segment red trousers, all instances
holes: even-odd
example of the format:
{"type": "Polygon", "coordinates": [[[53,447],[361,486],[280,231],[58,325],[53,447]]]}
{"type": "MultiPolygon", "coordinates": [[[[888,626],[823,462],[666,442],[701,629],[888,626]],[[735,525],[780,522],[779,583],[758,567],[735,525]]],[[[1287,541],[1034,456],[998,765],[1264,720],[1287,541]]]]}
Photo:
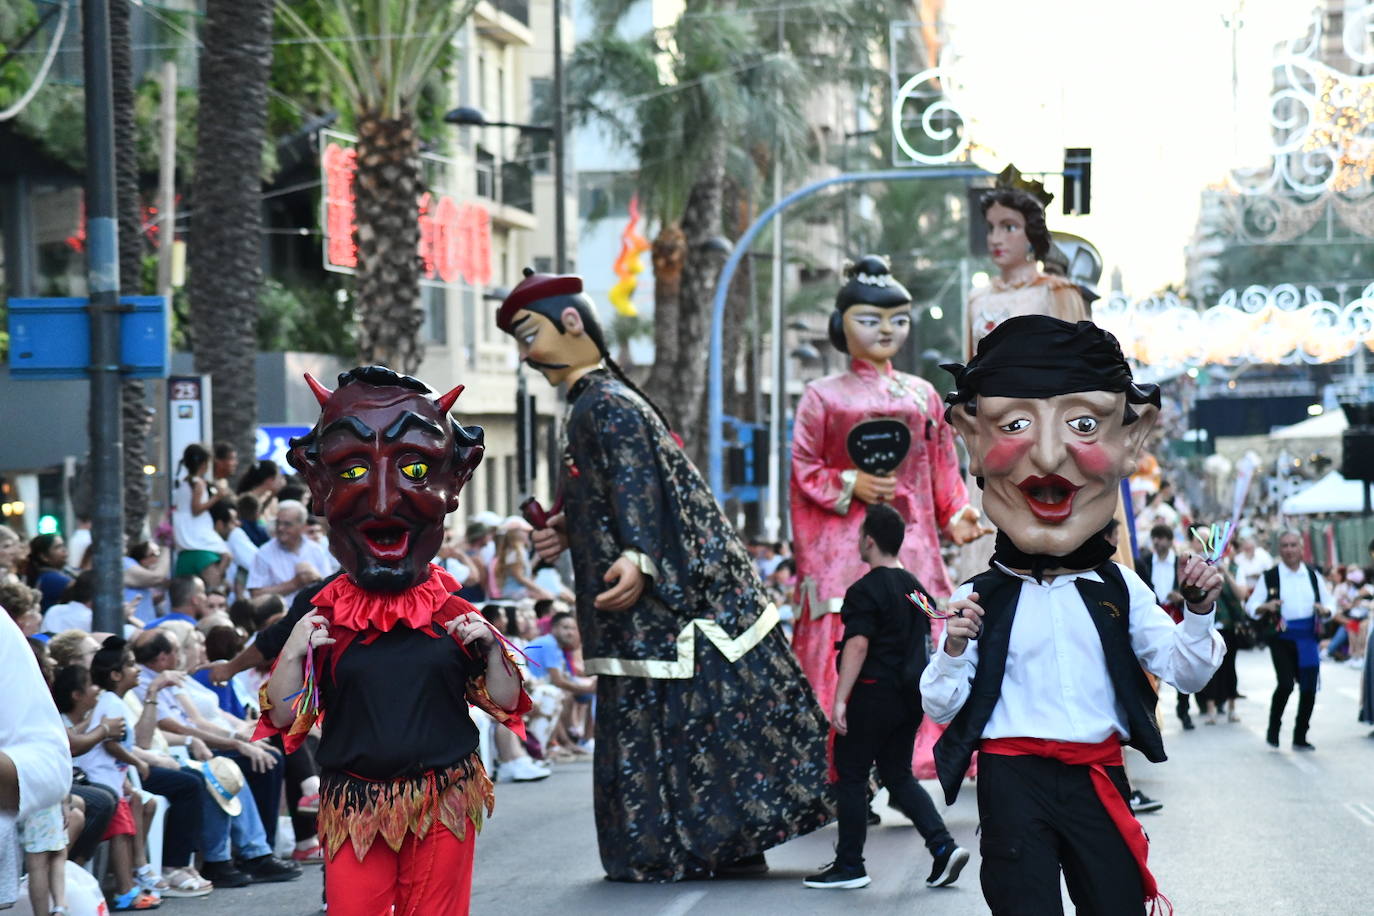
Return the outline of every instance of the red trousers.
{"type": "Polygon", "coordinates": [[[460,840],[444,826],[436,821],[423,841],[408,833],[399,852],[393,852],[381,836],[377,836],[361,863],[348,839],[325,867],[326,893],[330,916],[392,916],[394,907],[394,916],[469,916],[474,844],[477,830],[471,823],[467,824],[466,839],[460,840]]]}

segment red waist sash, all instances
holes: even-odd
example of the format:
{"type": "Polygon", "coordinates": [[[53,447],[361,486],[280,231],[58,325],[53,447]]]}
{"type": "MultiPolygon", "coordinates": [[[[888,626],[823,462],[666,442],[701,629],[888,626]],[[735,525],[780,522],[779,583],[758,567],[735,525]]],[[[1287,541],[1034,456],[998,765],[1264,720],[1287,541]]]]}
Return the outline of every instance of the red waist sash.
{"type": "Polygon", "coordinates": [[[1114,736],[1096,744],[1058,741],[1034,738],[990,738],[981,740],[980,749],[982,753],[1007,756],[1036,756],[1055,760],[1068,765],[1088,767],[1095,792],[1126,844],[1139,868],[1145,900],[1151,904],[1151,913],[1162,903],[1169,913],[1173,912],[1172,905],[1158,890],[1157,882],[1147,867],[1148,839],[1143,828],[1107,774],[1106,766],[1124,766],[1120,739],[1114,736]]]}

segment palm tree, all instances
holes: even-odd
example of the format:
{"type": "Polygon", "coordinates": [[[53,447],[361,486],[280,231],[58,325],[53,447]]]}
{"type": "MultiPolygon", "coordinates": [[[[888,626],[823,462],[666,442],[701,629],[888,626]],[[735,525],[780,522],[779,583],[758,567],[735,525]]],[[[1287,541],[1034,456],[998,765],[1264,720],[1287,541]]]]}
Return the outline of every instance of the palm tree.
{"type": "Polygon", "coordinates": [[[190,221],[188,290],[194,331],[193,346],[197,371],[211,375],[213,390],[213,421],[216,437],[233,443],[240,455],[254,455],[257,399],[255,375],[256,329],[262,273],[261,177],[266,118],[274,0],[207,0],[200,63],[200,103],[190,221]]]}
{"type": "Polygon", "coordinates": [[[428,81],[435,77],[436,66],[478,0],[312,0],[320,18],[314,26],[288,5],[280,7],[282,19],[292,30],[316,43],[312,46],[338,80],[354,111],[358,139],[355,184],[357,263],[355,299],[359,313],[359,349],[362,362],[383,363],[404,372],[415,372],[424,354],[419,336],[423,316],[419,306],[418,207],[421,179],[415,104],[428,81]]]}
{"type": "MultiPolygon", "coordinates": [[[[143,241],[139,195],[138,150],[135,124],[130,9],[128,0],[111,0],[109,9],[117,203],[121,289],[123,295],[141,294],[143,241]]],[[[148,409],[144,384],[141,380],[125,379],[122,384],[122,431],[124,462],[124,530],[132,543],[140,538],[146,525],[149,508],[149,487],[144,468],[148,463],[147,448],[153,417],[148,409]]]]}

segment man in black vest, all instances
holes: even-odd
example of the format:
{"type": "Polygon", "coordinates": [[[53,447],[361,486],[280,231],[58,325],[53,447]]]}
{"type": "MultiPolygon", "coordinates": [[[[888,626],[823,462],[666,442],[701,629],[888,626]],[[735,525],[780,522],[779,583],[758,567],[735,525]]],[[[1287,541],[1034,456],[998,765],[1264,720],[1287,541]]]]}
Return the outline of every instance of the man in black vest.
{"type": "Polygon", "coordinates": [[[1247,601],[1246,610],[1254,618],[1265,616],[1275,629],[1267,638],[1276,675],[1276,687],[1271,699],[1267,741],[1271,747],[1279,747],[1282,716],[1295,682],[1300,690],[1292,747],[1296,751],[1312,751],[1316,749],[1308,740],[1308,730],[1314,706],[1320,667],[1319,635],[1321,622],[1334,606],[1329,588],[1314,568],[1302,561],[1303,547],[1301,534],[1286,530],[1279,538],[1280,563],[1266,571],[1247,601]]]}
{"type": "MultiPolygon", "coordinates": [[[[1142,550],[1136,560],[1135,570],[1146,583],[1152,586],[1157,601],[1176,622],[1182,622],[1184,602],[1178,590],[1179,575],[1182,558],[1177,555],[1174,549],[1174,531],[1169,525],[1156,523],[1150,530],[1151,547],[1142,550]]],[[[1190,696],[1180,692],[1177,697],[1176,711],[1184,730],[1191,730],[1195,727],[1190,714],[1190,696]]]]}
{"type": "Polygon", "coordinates": [[[968,366],[951,366],[958,388],[947,398],[951,420],[969,445],[970,467],[983,489],[984,513],[999,527],[992,568],[955,591],[947,631],[920,682],[924,711],[949,726],[935,748],[936,768],[949,803],[954,801],[974,750],[981,750],[978,785],[984,895],[994,916],[1061,914],[1060,869],[1080,914],[1140,914],[1161,895],[1146,865],[1147,839],[1128,807],[1120,745],[1129,743],[1155,762],[1166,758],[1153,713],[1157,700],[1141,666],[1187,693],[1203,688],[1224,657],[1224,644],[1212,631],[1213,608],[1223,577],[1196,556],[1183,562],[1178,585],[1189,599],[1182,624],[1174,624],[1140,576],[1110,561],[1112,549],[1101,533],[1113,516],[1120,480],[1134,470],[1139,449],[1157,417],[1159,400],[1155,386],[1136,386],[1115,338],[1088,322],[1073,324],[1045,316],[1018,316],[1003,323],[983,340],[968,366]]]}

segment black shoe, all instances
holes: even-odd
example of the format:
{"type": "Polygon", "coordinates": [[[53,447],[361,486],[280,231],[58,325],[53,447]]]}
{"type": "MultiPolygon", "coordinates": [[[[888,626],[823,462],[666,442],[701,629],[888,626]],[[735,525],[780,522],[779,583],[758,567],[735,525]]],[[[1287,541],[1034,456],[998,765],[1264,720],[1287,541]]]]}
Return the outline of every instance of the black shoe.
{"type": "Polygon", "coordinates": [[[247,886],[253,882],[250,877],[235,867],[232,862],[227,861],[206,861],[199,871],[202,876],[213,883],[216,888],[237,888],[247,886]]]}
{"type": "Polygon", "coordinates": [[[831,863],[820,873],[806,877],[803,882],[806,887],[822,889],[856,889],[870,885],[871,880],[862,866],[855,868],[847,868],[840,866],[836,863],[831,863]]]}
{"type": "Polygon", "coordinates": [[[948,844],[941,853],[935,856],[931,872],[926,881],[926,886],[931,888],[946,886],[955,882],[963,868],[971,858],[968,851],[954,844],[948,844]]]}
{"type": "Polygon", "coordinates": [[[1185,714],[1179,718],[1181,718],[1182,727],[1185,731],[1190,730],[1194,730],[1195,726],[1190,715],[1185,714]]]}
{"type": "Polygon", "coordinates": [[[243,870],[254,883],[267,883],[282,882],[294,880],[301,876],[301,870],[294,863],[290,864],[270,854],[247,860],[243,864],[243,870]]]}
{"type": "Polygon", "coordinates": [[[1272,748],[1278,748],[1280,745],[1279,736],[1275,733],[1269,733],[1266,737],[1266,741],[1272,748]]]}
{"type": "Polygon", "coordinates": [[[1295,741],[1292,746],[1294,751],[1315,751],[1315,746],[1305,741],[1295,741]]]}
{"type": "Polygon", "coordinates": [[[723,864],[718,867],[715,872],[718,877],[730,877],[763,874],[769,872],[769,867],[763,852],[747,856],[723,864]]]}
{"type": "Polygon", "coordinates": [[[867,812],[867,825],[870,827],[878,826],[882,824],[882,817],[870,806],[867,812]]]}
{"type": "Polygon", "coordinates": [[[1163,803],[1147,796],[1138,789],[1132,792],[1129,798],[1129,805],[1132,813],[1146,813],[1158,811],[1163,807],[1163,803]]]}

